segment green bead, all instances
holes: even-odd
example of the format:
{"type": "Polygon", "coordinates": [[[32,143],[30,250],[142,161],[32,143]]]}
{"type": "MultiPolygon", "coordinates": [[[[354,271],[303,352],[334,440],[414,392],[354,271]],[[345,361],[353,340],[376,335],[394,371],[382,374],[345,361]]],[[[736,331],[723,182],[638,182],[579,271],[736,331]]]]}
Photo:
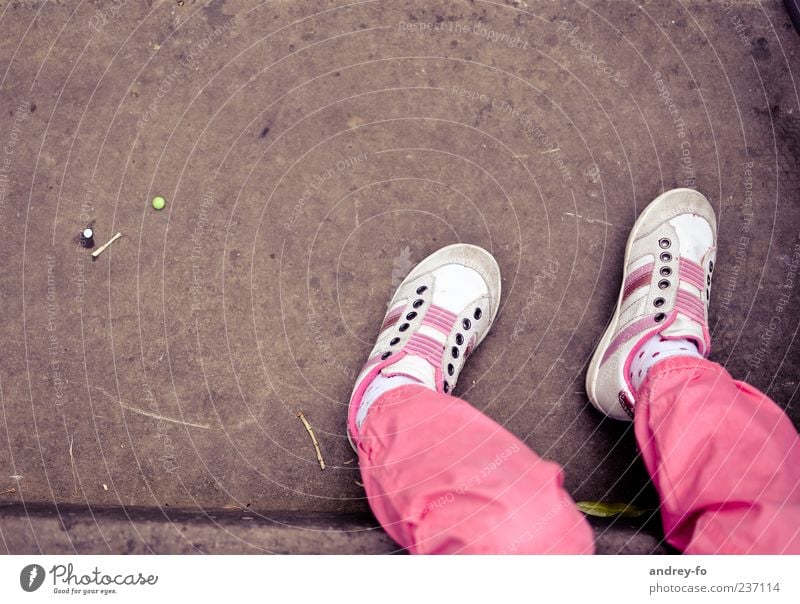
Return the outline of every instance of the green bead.
{"type": "Polygon", "coordinates": [[[153,198],[152,203],[152,207],[156,210],[161,210],[165,207],[166,203],[166,201],[164,197],[160,196],[157,196],[153,198]]]}

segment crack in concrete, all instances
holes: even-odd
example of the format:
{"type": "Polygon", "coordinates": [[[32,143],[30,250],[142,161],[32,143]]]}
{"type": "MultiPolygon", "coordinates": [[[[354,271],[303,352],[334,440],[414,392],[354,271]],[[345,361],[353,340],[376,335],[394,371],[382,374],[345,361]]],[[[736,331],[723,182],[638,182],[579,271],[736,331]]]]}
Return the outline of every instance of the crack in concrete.
{"type": "Polygon", "coordinates": [[[583,216],[577,214],[569,213],[564,213],[564,215],[574,217],[574,218],[586,221],[588,223],[592,224],[596,223],[612,227],[614,226],[613,224],[599,219],[595,219],[587,218],[583,216]]]}
{"type": "Polygon", "coordinates": [[[210,425],[184,421],[150,412],[128,404],[121,400],[119,400],[114,396],[101,387],[96,386],[94,388],[113,400],[117,401],[122,408],[151,418],[189,427],[193,427],[206,430],[211,429],[210,425]]]}

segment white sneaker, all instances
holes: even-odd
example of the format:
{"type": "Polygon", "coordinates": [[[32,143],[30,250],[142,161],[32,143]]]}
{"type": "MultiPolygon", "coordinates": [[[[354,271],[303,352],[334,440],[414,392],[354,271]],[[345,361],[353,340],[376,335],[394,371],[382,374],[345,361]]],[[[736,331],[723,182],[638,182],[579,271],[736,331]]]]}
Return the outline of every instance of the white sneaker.
{"type": "Polygon", "coordinates": [[[400,285],[390,303],[374,347],[356,381],[349,405],[348,422],[348,436],[358,435],[358,425],[363,419],[358,413],[365,390],[378,374],[388,377],[401,375],[413,378],[439,392],[452,393],[467,358],[488,333],[498,311],[501,288],[499,267],[491,254],[479,247],[467,244],[454,244],[438,250],[418,264],[400,285]]]}
{"type": "Polygon", "coordinates": [[[587,396],[597,409],[615,419],[632,419],[635,406],[635,394],[631,384],[630,362],[647,339],[656,334],[666,339],[689,339],[695,342],[701,355],[708,356],[711,346],[708,325],[708,307],[712,274],[716,253],[717,226],[713,207],[703,195],[692,189],[675,189],[662,194],[647,206],[635,223],[628,240],[624,262],[623,282],[615,312],[590,362],[586,379],[587,396]]]}

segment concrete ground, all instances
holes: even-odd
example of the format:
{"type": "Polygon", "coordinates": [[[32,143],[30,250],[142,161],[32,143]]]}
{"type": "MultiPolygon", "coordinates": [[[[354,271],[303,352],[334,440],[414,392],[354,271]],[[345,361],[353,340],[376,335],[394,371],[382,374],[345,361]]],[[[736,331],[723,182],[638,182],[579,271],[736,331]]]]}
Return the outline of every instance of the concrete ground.
{"type": "MultiPolygon", "coordinates": [[[[343,424],[352,381],[370,348],[392,291],[412,265],[439,247],[462,240],[494,252],[504,274],[502,309],[493,332],[468,363],[457,392],[565,469],[567,486],[577,500],[631,502],[646,510],[658,506],[628,425],[605,420],[589,406],[583,387],[584,371],[618,294],[624,242],[637,213],[662,190],[694,185],[709,197],[720,215],[720,246],[712,305],[713,359],[768,393],[800,424],[797,261],[800,250],[800,99],[800,41],[779,1],[589,1],[270,1],[28,2],[0,2],[0,229],[3,361],[0,369],[0,552],[159,551],[395,552],[370,516],[343,424]],[[93,262],[76,235],[91,223],[98,246],[119,231],[123,236],[93,262]],[[320,469],[299,412],[313,425],[327,467],[320,469]],[[163,212],[149,207],[154,194],[167,197],[163,212]]],[[[603,552],[661,551],[658,521],[644,519],[595,522],[603,552]]]]}

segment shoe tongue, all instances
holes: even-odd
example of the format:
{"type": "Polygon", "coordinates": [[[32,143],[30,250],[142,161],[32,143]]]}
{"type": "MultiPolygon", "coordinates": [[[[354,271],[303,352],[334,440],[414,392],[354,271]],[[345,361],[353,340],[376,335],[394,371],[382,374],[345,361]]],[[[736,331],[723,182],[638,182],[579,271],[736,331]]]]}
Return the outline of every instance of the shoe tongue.
{"type": "Polygon", "coordinates": [[[690,339],[696,341],[700,354],[707,355],[707,344],[702,325],[679,312],[675,319],[670,325],[660,332],[661,336],[668,339],[690,339]]]}
{"type": "Polygon", "coordinates": [[[435,378],[435,371],[433,366],[423,358],[412,355],[406,355],[400,360],[385,367],[381,370],[381,374],[386,377],[391,377],[401,375],[415,379],[419,381],[433,389],[436,389],[435,378]]]}

